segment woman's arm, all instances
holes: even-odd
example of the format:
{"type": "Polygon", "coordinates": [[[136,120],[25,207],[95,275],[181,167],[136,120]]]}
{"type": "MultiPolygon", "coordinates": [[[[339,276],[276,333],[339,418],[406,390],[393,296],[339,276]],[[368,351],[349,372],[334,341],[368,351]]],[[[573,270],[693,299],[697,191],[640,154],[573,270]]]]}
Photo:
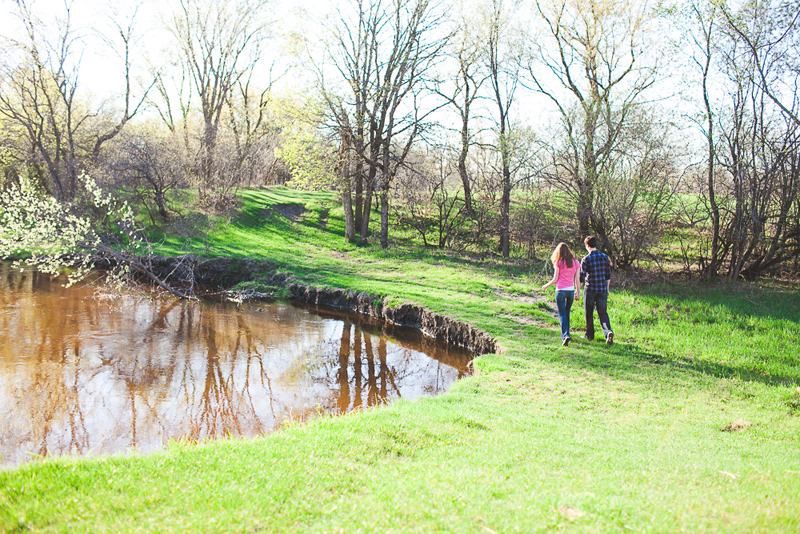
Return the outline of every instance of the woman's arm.
{"type": "Polygon", "coordinates": [[[556,283],[557,280],[559,275],[559,270],[558,266],[554,265],[554,274],[552,279],[547,283],[542,286],[542,290],[544,290],[550,286],[556,283]]]}
{"type": "Polygon", "coordinates": [[[575,269],[574,273],[573,282],[575,289],[575,298],[576,300],[580,300],[580,267],[579,267],[575,269]]]}

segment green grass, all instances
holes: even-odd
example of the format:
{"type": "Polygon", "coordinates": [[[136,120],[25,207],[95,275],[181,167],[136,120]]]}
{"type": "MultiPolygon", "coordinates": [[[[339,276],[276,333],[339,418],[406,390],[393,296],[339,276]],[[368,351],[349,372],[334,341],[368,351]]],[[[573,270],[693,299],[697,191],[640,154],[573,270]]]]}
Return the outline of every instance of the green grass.
{"type": "MultiPolygon", "coordinates": [[[[287,427],[276,433],[253,440],[231,440],[194,446],[177,443],[162,453],[93,459],[58,459],[34,463],[0,473],[0,529],[10,532],[677,532],[796,532],[800,530],[800,361],[800,300],[796,287],[776,285],[650,285],[612,291],[609,304],[617,342],[612,346],[577,339],[584,325],[580,308],[573,309],[574,340],[568,349],[561,348],[550,304],[553,295],[540,296],[542,264],[473,260],[406,246],[384,251],[344,243],[340,209],[331,195],[275,189],[244,192],[242,213],[207,236],[210,254],[267,259],[305,282],[321,286],[350,288],[390,297],[394,303],[410,301],[473,324],[495,335],[503,350],[477,359],[477,375],[460,381],[446,395],[287,427]],[[264,216],[266,206],[284,203],[304,203],[307,211],[294,223],[278,215],[264,216]]],[[[202,239],[163,238],[163,251],[206,253],[202,239]]]]}

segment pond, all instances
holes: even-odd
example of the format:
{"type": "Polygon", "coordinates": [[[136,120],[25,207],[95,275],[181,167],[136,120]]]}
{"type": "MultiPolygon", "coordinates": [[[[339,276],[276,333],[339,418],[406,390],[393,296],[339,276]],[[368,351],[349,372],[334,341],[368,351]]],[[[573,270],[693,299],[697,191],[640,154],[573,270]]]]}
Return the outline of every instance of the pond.
{"type": "Polygon", "coordinates": [[[130,451],[148,452],[166,448],[172,440],[199,441],[229,436],[251,437],[277,429],[286,421],[303,421],[324,413],[338,414],[385,404],[399,398],[408,399],[442,393],[456,380],[468,374],[468,362],[473,358],[465,349],[444,346],[414,330],[400,328],[328,310],[307,309],[283,302],[201,302],[128,295],[102,296],[90,284],[63,288],[63,280],[30,271],[22,272],[0,262],[0,465],[6,467],[48,456],[113,454],[130,451]]]}

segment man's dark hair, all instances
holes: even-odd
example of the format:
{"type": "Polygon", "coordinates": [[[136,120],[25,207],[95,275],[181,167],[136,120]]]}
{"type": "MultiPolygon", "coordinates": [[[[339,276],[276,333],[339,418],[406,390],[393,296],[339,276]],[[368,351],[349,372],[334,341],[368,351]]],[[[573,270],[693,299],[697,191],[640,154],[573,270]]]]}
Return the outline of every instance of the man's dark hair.
{"type": "Polygon", "coordinates": [[[596,236],[587,236],[584,241],[585,245],[591,248],[597,248],[598,244],[598,240],[596,236]]]}

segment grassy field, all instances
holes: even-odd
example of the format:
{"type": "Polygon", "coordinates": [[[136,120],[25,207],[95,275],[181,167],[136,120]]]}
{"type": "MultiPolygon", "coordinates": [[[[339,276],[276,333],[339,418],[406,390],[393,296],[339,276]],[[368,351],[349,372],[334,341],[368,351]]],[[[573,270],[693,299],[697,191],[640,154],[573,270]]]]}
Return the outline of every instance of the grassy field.
{"type": "Polygon", "coordinates": [[[577,339],[584,325],[580,309],[573,310],[574,344],[561,348],[551,297],[537,290],[546,279],[542,264],[453,257],[405,245],[386,252],[344,243],[341,213],[331,195],[278,189],[245,191],[242,212],[203,236],[156,235],[161,250],[268,259],[310,285],[358,289],[388,297],[394,302],[414,302],[495,334],[503,350],[477,358],[475,376],[460,381],[445,395],[339,417],[326,417],[253,440],[230,440],[196,446],[175,444],[163,453],[91,459],[56,459],[0,472],[0,528],[8,532],[618,532],[799,532],[800,524],[800,290],[777,281],[755,285],[641,284],[613,288],[608,305],[616,335],[614,346],[577,339]],[[299,203],[306,211],[287,219],[279,211],[299,203]]]}

